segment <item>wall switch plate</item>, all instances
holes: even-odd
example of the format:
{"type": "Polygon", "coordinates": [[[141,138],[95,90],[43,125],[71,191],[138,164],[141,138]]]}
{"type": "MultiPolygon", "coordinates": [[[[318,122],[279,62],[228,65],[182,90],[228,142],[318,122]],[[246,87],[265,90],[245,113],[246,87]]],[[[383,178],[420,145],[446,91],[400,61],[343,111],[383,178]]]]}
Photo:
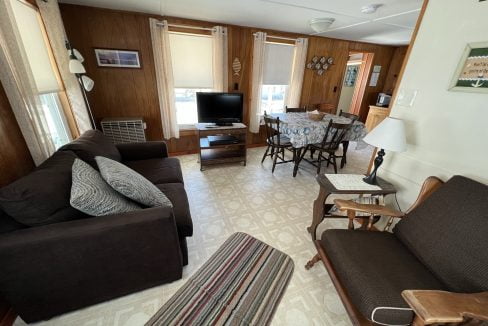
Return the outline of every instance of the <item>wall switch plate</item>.
{"type": "Polygon", "coordinates": [[[413,107],[416,98],[418,93],[418,90],[412,89],[400,89],[398,95],[397,94],[396,104],[400,106],[409,107],[413,107]]]}

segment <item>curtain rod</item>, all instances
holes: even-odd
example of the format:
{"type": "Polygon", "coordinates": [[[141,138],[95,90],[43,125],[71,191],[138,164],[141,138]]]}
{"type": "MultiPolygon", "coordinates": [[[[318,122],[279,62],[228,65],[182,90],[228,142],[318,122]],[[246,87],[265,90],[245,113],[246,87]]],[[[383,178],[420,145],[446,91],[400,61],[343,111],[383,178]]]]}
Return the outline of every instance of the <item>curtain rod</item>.
{"type": "MultiPolygon", "coordinates": [[[[265,37],[270,38],[279,39],[286,40],[295,41],[299,38],[293,38],[278,36],[268,35],[265,37]]],[[[253,35],[256,35],[256,33],[253,33],[253,35]]]]}
{"type": "MultiPolygon", "coordinates": [[[[199,27],[186,25],[172,24],[167,24],[169,28],[170,27],[174,27],[190,29],[199,30],[204,30],[211,31],[215,28],[211,28],[199,27]]],[[[164,26],[164,23],[157,23],[158,26],[164,26]]]]}

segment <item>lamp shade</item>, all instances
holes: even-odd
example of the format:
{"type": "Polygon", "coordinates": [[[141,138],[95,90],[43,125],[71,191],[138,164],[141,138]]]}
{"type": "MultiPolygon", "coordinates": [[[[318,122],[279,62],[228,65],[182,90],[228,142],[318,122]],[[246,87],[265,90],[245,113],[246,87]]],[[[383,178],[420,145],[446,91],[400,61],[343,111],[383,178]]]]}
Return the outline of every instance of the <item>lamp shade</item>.
{"type": "Polygon", "coordinates": [[[406,151],[407,147],[406,143],[405,130],[404,122],[399,119],[387,117],[370,132],[366,136],[363,140],[367,143],[373,146],[387,150],[395,152],[402,152],[406,151]]]}
{"type": "Polygon", "coordinates": [[[84,87],[87,92],[89,92],[93,89],[94,85],[94,81],[92,79],[85,75],[82,75],[81,77],[83,84],[84,87]]]}
{"type": "Polygon", "coordinates": [[[73,54],[77,60],[78,59],[82,64],[84,62],[84,58],[78,50],[73,48],[74,49],[69,49],[67,50],[68,54],[68,56],[72,56],[70,55],[73,54]]]}
{"type": "Polygon", "coordinates": [[[74,74],[82,74],[86,72],[85,68],[84,67],[81,62],[72,56],[71,55],[69,62],[69,71],[74,74]]]}

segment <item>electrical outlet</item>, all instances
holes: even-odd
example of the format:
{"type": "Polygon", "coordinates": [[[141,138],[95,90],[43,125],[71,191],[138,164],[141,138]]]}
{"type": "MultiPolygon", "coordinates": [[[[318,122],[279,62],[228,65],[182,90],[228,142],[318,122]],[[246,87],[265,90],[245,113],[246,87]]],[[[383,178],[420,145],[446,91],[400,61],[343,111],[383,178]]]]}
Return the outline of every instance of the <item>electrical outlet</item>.
{"type": "Polygon", "coordinates": [[[400,89],[398,95],[397,94],[396,104],[400,106],[409,107],[413,107],[416,98],[418,93],[418,90],[410,89],[400,89]]]}

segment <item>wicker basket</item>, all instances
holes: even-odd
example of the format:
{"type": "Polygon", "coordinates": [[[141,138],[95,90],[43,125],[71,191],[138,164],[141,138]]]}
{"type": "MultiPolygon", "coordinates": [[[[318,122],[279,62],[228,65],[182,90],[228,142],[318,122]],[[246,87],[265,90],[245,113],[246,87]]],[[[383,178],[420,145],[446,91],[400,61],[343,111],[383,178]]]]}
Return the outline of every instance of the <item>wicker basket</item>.
{"type": "Polygon", "coordinates": [[[313,120],[314,121],[321,121],[324,117],[327,114],[320,112],[321,113],[316,113],[308,112],[308,115],[309,119],[313,120]]]}

